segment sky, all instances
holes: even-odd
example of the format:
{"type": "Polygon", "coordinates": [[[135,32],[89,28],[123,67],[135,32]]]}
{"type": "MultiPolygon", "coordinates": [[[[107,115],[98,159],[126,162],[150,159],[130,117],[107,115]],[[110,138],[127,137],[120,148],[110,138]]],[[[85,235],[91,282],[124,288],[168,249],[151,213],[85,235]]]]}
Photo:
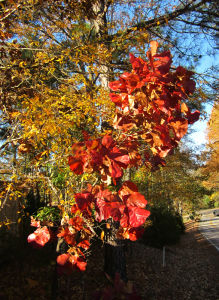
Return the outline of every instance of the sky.
{"type": "Polygon", "coordinates": [[[210,114],[212,107],[212,105],[207,105],[206,107],[206,111],[208,115],[206,119],[200,118],[200,120],[195,123],[191,126],[192,132],[189,136],[196,147],[200,147],[204,145],[205,144],[207,140],[206,138],[207,128],[207,124],[210,114]]]}
{"type": "MultiPolygon", "coordinates": [[[[208,103],[205,107],[206,114],[206,118],[203,117],[205,116],[201,116],[199,121],[198,121],[191,126],[192,132],[189,136],[194,146],[200,149],[200,152],[203,148],[204,150],[204,145],[207,141],[206,137],[207,131],[207,123],[209,119],[212,109],[213,105],[208,103]]],[[[198,67],[197,70],[198,73],[204,73],[209,67],[219,65],[219,53],[215,54],[217,55],[211,56],[206,56],[208,55],[203,56],[201,63],[198,67]]]]}

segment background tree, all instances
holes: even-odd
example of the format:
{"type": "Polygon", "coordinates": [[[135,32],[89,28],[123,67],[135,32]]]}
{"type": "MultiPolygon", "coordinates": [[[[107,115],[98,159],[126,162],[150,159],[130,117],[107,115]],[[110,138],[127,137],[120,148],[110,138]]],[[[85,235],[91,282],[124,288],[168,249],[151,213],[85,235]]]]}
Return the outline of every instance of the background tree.
{"type": "MultiPolygon", "coordinates": [[[[77,135],[81,127],[88,127],[93,133],[96,127],[95,123],[104,125],[111,117],[112,106],[108,106],[106,89],[108,85],[109,78],[113,79],[117,72],[129,70],[128,59],[128,53],[133,52],[144,56],[150,39],[156,38],[162,43],[164,48],[171,46],[175,58],[178,57],[191,67],[201,59],[200,54],[205,55],[202,41],[206,36],[211,39],[215,36],[217,12],[214,1],[163,1],[161,5],[159,1],[116,1],[96,0],[92,1],[66,1],[60,2],[46,1],[1,1],[1,17],[1,79],[1,106],[3,113],[1,130],[7,140],[1,147],[7,146],[9,141],[21,138],[21,127],[25,133],[22,143],[36,143],[37,155],[52,148],[51,141],[54,145],[59,160],[64,155],[61,144],[70,141],[69,137],[77,135]],[[22,114],[30,106],[31,115],[22,114]],[[197,51],[199,42],[203,51],[197,51]],[[194,38],[198,33],[200,38],[194,38]],[[25,105],[20,111],[21,105],[25,105]],[[18,123],[23,125],[19,128],[18,123]]],[[[200,107],[202,100],[206,101],[210,96],[198,88],[194,101],[190,101],[190,107],[200,107]]],[[[200,87],[207,82],[212,86],[209,76],[200,81],[200,87]]]]}
{"type": "Polygon", "coordinates": [[[159,169],[153,173],[150,172],[145,168],[140,169],[133,174],[133,179],[140,187],[141,192],[145,193],[147,199],[151,199],[150,204],[152,207],[164,209],[175,210],[181,215],[184,213],[191,213],[196,211],[201,205],[203,196],[206,192],[202,185],[202,181],[203,177],[198,172],[200,165],[197,159],[190,149],[174,149],[174,153],[167,158],[167,165],[163,168],[159,169]]]}
{"type": "Polygon", "coordinates": [[[208,124],[207,132],[208,142],[208,150],[204,165],[203,164],[201,172],[205,177],[205,179],[203,183],[205,187],[212,191],[213,193],[211,197],[217,208],[218,204],[218,193],[219,171],[219,142],[218,129],[219,123],[218,119],[219,115],[219,106],[218,102],[215,102],[208,124]]]}

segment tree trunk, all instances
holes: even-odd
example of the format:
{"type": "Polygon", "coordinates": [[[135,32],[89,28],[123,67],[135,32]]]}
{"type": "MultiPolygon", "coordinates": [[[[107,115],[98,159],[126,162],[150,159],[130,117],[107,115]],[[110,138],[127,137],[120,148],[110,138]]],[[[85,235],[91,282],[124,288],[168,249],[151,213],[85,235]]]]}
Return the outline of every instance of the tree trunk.
{"type": "MultiPolygon", "coordinates": [[[[52,278],[51,291],[51,300],[56,300],[59,295],[59,284],[57,270],[57,262],[56,260],[55,265],[52,278]]],[[[68,247],[66,243],[63,239],[64,238],[58,238],[58,240],[56,244],[54,244],[54,245],[56,249],[57,257],[59,254],[63,254],[67,252],[68,248],[68,247]]]]}
{"type": "MultiPolygon", "coordinates": [[[[101,0],[95,2],[92,6],[92,13],[93,17],[90,21],[93,26],[95,30],[96,37],[99,38],[103,36],[107,33],[107,21],[106,17],[107,7],[107,1],[101,0]]],[[[108,88],[109,78],[109,66],[108,68],[107,62],[101,62],[100,60],[99,65],[99,81],[101,86],[107,90],[110,88],[108,88]]],[[[106,48],[108,48],[108,46],[106,43],[106,48]]]]}
{"type": "MultiPolygon", "coordinates": [[[[108,219],[108,225],[110,225],[110,228],[105,230],[105,239],[104,270],[106,274],[112,279],[114,279],[116,273],[119,273],[121,279],[127,282],[126,263],[124,247],[124,242],[116,238],[116,234],[119,227],[119,223],[108,219]]],[[[90,21],[93,26],[95,30],[96,37],[99,38],[107,34],[107,21],[106,16],[108,1],[103,0],[99,0],[94,2],[91,6],[92,11],[90,21]]],[[[108,65],[106,61],[99,61],[99,80],[100,84],[104,89],[108,90],[109,76],[110,70],[108,65]]],[[[106,48],[110,47],[106,42],[106,48]]]]}
{"type": "Polygon", "coordinates": [[[119,226],[118,222],[111,221],[110,224],[110,228],[105,230],[105,246],[104,251],[105,249],[104,258],[104,271],[107,277],[108,275],[113,280],[117,272],[119,274],[121,279],[126,282],[127,281],[126,260],[125,249],[125,245],[123,240],[117,239],[116,234],[117,231],[119,226]]]}

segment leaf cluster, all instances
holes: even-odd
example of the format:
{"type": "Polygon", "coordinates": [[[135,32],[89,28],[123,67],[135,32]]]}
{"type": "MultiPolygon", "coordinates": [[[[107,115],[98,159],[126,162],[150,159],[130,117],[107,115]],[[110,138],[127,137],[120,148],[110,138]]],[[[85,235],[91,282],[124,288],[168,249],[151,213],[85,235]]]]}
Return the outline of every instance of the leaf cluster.
{"type": "Polygon", "coordinates": [[[60,213],[61,213],[59,208],[54,206],[52,207],[43,207],[39,208],[37,212],[33,215],[36,219],[42,222],[46,221],[47,223],[51,222],[55,224],[59,224],[60,220],[60,213]]]}

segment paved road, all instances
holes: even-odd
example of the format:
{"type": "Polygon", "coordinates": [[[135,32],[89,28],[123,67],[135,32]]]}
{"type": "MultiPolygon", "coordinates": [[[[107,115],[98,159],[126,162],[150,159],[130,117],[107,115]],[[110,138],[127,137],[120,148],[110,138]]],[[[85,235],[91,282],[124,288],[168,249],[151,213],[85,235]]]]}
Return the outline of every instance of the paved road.
{"type": "Polygon", "coordinates": [[[215,246],[215,247],[219,252],[219,216],[217,216],[215,217],[213,213],[214,209],[209,209],[211,210],[205,210],[200,212],[201,214],[201,218],[199,224],[199,228],[201,232],[204,236],[211,244],[215,246]]]}

